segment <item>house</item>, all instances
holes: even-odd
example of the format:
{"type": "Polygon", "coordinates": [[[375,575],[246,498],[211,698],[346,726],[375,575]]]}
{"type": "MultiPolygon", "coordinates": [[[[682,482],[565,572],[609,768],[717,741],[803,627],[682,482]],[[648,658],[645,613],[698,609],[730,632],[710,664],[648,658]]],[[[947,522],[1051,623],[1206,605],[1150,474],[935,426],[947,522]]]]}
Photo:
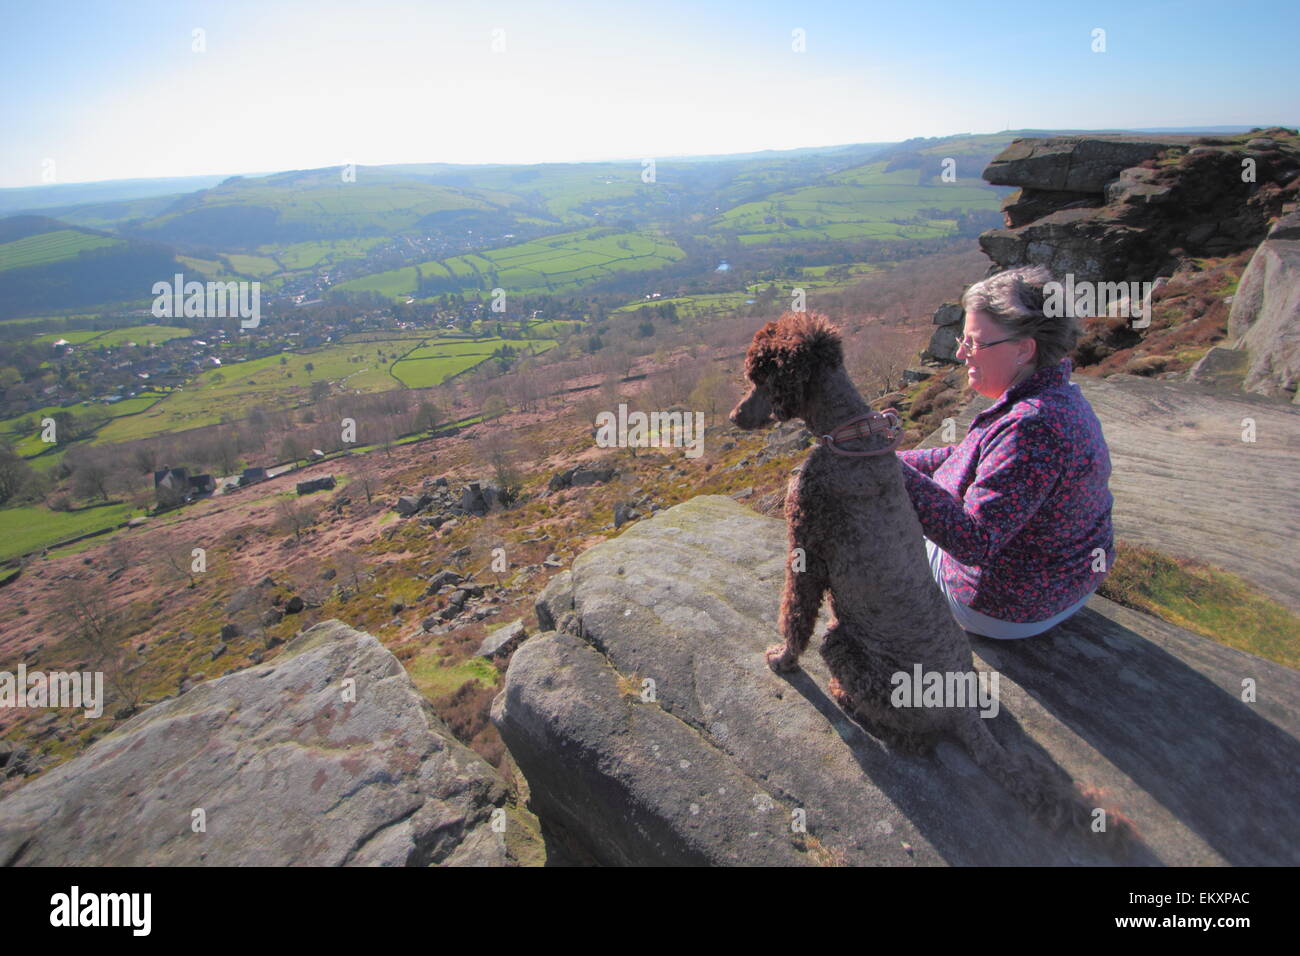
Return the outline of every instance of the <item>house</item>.
{"type": "Polygon", "coordinates": [[[165,467],[153,472],[155,489],[164,488],[171,490],[185,490],[188,486],[187,468],[171,468],[165,467]]]}
{"type": "Polygon", "coordinates": [[[267,480],[268,476],[265,467],[250,467],[244,469],[239,481],[240,487],[267,480]]]}
{"type": "Polygon", "coordinates": [[[190,476],[188,481],[190,493],[194,495],[201,495],[212,494],[215,490],[216,485],[213,476],[209,474],[202,474],[190,476]]]}

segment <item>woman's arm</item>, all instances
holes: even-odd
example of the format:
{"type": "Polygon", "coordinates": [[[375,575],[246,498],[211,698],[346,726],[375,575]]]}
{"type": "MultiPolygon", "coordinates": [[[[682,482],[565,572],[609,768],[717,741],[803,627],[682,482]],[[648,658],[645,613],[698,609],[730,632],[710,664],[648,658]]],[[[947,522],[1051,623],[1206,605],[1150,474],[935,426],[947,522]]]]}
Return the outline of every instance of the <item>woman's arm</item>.
{"type": "Polygon", "coordinates": [[[956,446],[949,445],[925,449],[913,449],[895,452],[899,459],[922,474],[929,476],[950,457],[956,446]]]}
{"type": "Polygon", "coordinates": [[[906,487],[926,536],[963,565],[985,565],[1028,522],[1054,488],[1063,469],[1064,451],[1060,438],[1050,426],[1034,416],[1015,419],[982,450],[975,479],[968,487],[962,500],[906,462],[903,471],[906,487]]]}

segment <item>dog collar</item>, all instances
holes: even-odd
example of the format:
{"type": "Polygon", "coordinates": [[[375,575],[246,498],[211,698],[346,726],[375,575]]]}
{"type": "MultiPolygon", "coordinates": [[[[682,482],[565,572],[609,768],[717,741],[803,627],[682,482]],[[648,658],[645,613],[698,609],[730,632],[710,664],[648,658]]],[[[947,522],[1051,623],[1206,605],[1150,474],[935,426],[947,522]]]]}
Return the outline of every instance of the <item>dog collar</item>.
{"type": "Polygon", "coordinates": [[[901,421],[896,411],[888,409],[883,412],[874,411],[851,419],[834,428],[831,433],[820,437],[820,444],[841,455],[860,457],[882,455],[893,451],[902,438],[903,430],[901,421]],[[889,438],[889,443],[879,449],[864,451],[851,451],[838,447],[837,443],[858,439],[867,439],[878,434],[886,434],[889,438]]]}

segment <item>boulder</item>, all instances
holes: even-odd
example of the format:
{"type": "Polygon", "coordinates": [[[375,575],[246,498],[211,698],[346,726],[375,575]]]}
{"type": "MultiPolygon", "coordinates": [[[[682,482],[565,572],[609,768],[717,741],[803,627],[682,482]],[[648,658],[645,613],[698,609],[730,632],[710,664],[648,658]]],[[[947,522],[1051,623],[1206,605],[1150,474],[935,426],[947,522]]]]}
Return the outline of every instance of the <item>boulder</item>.
{"type": "Polygon", "coordinates": [[[611,481],[617,472],[613,465],[603,464],[596,464],[587,466],[579,466],[573,470],[570,480],[570,486],[583,486],[611,481]]]}
{"type": "Polygon", "coordinates": [[[934,330],[930,341],[922,353],[921,358],[951,363],[956,363],[957,341],[962,332],[962,324],[947,324],[939,327],[934,330]]]}
{"type": "Polygon", "coordinates": [[[814,437],[802,421],[793,419],[779,424],[769,432],[765,440],[765,450],[768,456],[789,454],[803,450],[813,443],[814,437]]]}
{"type": "Polygon", "coordinates": [[[1300,381],[1300,239],[1270,239],[1259,245],[1243,274],[1231,306],[1228,325],[1229,335],[1235,338],[1235,347],[1246,351],[1250,357],[1243,384],[1244,390],[1295,400],[1300,393],[1296,388],[1300,381]]]}
{"type": "Polygon", "coordinates": [[[460,584],[465,578],[458,573],[449,569],[437,573],[430,578],[425,592],[426,596],[435,594],[444,586],[448,584],[460,584]]]}
{"type": "Polygon", "coordinates": [[[613,516],[613,524],[615,529],[619,528],[630,520],[634,520],[641,515],[630,502],[622,502],[615,505],[613,516]]]}
{"type": "Polygon", "coordinates": [[[485,515],[496,507],[501,507],[501,494],[500,489],[490,483],[472,482],[463,489],[460,502],[460,507],[464,513],[479,516],[485,515]]]}
{"type": "Polygon", "coordinates": [[[1201,385],[1233,388],[1241,388],[1249,362],[1249,357],[1246,351],[1218,346],[1214,346],[1208,350],[1204,356],[1194,364],[1187,374],[1186,381],[1201,385]]]}
{"type": "MultiPolygon", "coordinates": [[[[816,649],[827,620],[824,613],[801,671],[786,679],[769,670],[762,651],[775,640],[787,545],[785,522],[763,517],[724,497],[702,495],[586,551],[539,598],[539,622],[559,624],[518,647],[490,714],[525,778],[545,834],[601,863],[629,865],[1068,865],[1112,862],[1091,834],[1055,835],[1032,821],[1016,801],[951,742],[925,757],[889,751],[840,710],[826,694],[827,673],[816,649]]],[[[1103,788],[1109,802],[1133,818],[1140,837],[1126,860],[1145,865],[1294,865],[1300,861],[1300,820],[1291,811],[1300,717],[1291,703],[1300,697],[1300,674],[1095,597],[1083,611],[1045,636],[1012,642],[971,638],[981,669],[998,669],[1000,709],[989,728],[1008,748],[1034,750],[1082,782],[1103,788]],[[1271,689],[1255,703],[1240,700],[1243,675],[1271,689]]]]}
{"type": "Polygon", "coordinates": [[[100,740],[79,757],[52,770],[0,802],[0,863],[45,866],[262,866],[413,865],[508,862],[502,836],[489,826],[493,811],[504,804],[507,791],[485,760],[458,743],[425,701],[395,657],[372,636],[330,620],[302,632],[274,661],[194,686],[184,696],[150,707],[100,740]],[[204,810],[204,831],[194,832],[195,810],[204,810]]]}
{"type": "Polygon", "coordinates": [[[503,657],[509,655],[527,636],[522,617],[494,631],[483,640],[476,651],[476,656],[487,657],[503,657]]]}
{"type": "Polygon", "coordinates": [[[940,326],[961,325],[964,321],[964,311],[960,304],[949,303],[941,306],[936,310],[933,316],[933,325],[940,326]]]}
{"type": "Polygon", "coordinates": [[[432,503],[434,499],[431,495],[424,494],[419,496],[406,495],[400,496],[394,508],[401,517],[409,517],[419,512],[432,503]]]}

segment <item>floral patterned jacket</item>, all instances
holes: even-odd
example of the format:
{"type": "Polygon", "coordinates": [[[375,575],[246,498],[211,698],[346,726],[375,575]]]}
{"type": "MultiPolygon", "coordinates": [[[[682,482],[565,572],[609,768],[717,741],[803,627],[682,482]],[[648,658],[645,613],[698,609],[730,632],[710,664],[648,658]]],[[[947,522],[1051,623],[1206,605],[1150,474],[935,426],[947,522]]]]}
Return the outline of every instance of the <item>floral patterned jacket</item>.
{"type": "Polygon", "coordinates": [[[1038,622],[1054,616],[1099,587],[1115,558],[1111,513],[1113,500],[1108,485],[1112,467],[1100,423],[1078,386],[1071,384],[1072,361],[1067,357],[1055,367],[1042,368],[1002,394],[992,406],[976,415],[964,440],[956,446],[898,452],[908,492],[926,536],[943,550],[941,571],[953,597],[974,610],[999,620],[1018,623],[1038,622]]]}

